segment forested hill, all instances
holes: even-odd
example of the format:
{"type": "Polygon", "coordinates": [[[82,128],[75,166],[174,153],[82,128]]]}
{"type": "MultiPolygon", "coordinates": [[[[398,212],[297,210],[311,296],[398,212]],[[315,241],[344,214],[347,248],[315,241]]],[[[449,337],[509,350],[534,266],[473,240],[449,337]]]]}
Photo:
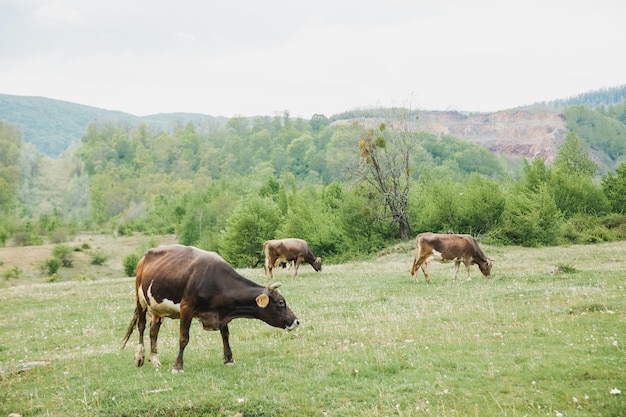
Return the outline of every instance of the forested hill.
{"type": "Polygon", "coordinates": [[[216,117],[202,114],[180,113],[160,114],[141,117],[118,111],[114,111],[58,100],[41,97],[20,96],[0,94],[0,119],[12,124],[21,130],[24,141],[33,145],[40,153],[53,157],[57,157],[72,145],[80,143],[82,137],[85,133],[88,125],[93,122],[135,126],[143,121],[155,130],[169,131],[177,124],[185,124],[190,121],[198,125],[210,125],[217,124],[222,125],[228,120],[223,117],[216,117]]]}
{"type": "MultiPolygon", "coordinates": [[[[410,129],[428,132],[437,135],[449,135],[478,144],[499,155],[520,156],[531,159],[539,157],[551,162],[568,131],[576,132],[592,150],[592,157],[600,167],[599,174],[610,171],[623,161],[626,150],[626,85],[587,92],[574,97],[491,113],[483,113],[424,111],[414,112],[419,118],[410,129]]],[[[171,133],[177,128],[191,122],[201,131],[225,125],[228,119],[224,117],[190,113],[167,113],[140,117],[123,112],[107,110],[48,98],[6,95],[0,94],[0,118],[21,130],[24,142],[32,144],[40,153],[56,158],[72,145],[79,144],[90,123],[95,122],[101,125],[127,126],[131,129],[144,122],[152,133],[160,132],[171,133]]],[[[333,124],[350,124],[356,119],[361,123],[376,125],[388,109],[350,110],[327,118],[333,124]]]]}
{"type": "Polygon", "coordinates": [[[558,99],[541,103],[542,105],[553,108],[560,109],[572,106],[586,106],[592,108],[599,106],[606,106],[620,103],[626,99],[626,85],[605,88],[584,93],[563,99],[558,99]]]}

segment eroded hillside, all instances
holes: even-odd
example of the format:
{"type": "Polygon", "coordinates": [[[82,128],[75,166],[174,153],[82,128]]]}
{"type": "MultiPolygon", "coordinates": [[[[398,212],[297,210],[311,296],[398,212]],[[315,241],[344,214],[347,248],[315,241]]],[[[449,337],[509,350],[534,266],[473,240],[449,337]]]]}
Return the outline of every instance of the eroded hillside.
{"type": "MultiPolygon", "coordinates": [[[[560,143],[565,139],[567,132],[564,114],[556,112],[515,109],[491,113],[464,113],[453,111],[440,111],[418,112],[419,119],[409,122],[408,128],[413,131],[424,131],[438,136],[448,135],[463,139],[483,146],[498,154],[525,157],[531,159],[542,156],[548,163],[553,161],[560,143]]],[[[374,126],[383,121],[379,118],[359,119],[359,123],[374,126]]],[[[335,123],[353,123],[355,119],[339,121],[335,123]]]]}

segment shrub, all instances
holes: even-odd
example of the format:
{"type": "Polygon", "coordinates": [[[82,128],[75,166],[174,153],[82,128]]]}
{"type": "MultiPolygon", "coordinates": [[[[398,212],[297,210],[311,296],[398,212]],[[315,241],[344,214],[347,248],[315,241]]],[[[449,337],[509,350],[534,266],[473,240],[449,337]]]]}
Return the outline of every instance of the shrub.
{"type": "Polygon", "coordinates": [[[46,260],[44,264],[44,269],[46,273],[50,276],[54,275],[57,272],[61,265],[61,261],[60,260],[55,258],[51,258],[51,259],[46,260]]]}
{"type": "Polygon", "coordinates": [[[136,268],[140,258],[138,255],[134,254],[129,254],[124,258],[122,263],[126,276],[131,277],[136,275],[136,268]]]}
{"type": "Polygon", "coordinates": [[[102,265],[106,262],[107,258],[106,256],[100,253],[92,253],[91,256],[91,264],[96,265],[102,265]]]}
{"type": "Polygon", "coordinates": [[[598,218],[588,215],[578,214],[566,220],[561,229],[562,238],[569,243],[579,244],[596,243],[617,240],[611,235],[615,234],[617,236],[617,232],[613,233],[605,226],[600,221],[598,218]]]}
{"type": "Polygon", "coordinates": [[[51,242],[57,244],[68,241],[69,233],[67,228],[60,228],[54,230],[49,233],[49,237],[51,242]]]}
{"type": "Polygon", "coordinates": [[[60,260],[62,266],[69,268],[73,266],[73,261],[71,257],[73,250],[72,248],[66,245],[57,245],[53,248],[52,253],[54,257],[60,260]]]}
{"type": "Polygon", "coordinates": [[[5,280],[14,279],[18,279],[22,273],[24,271],[17,266],[13,266],[13,267],[3,272],[3,276],[5,280]]]}
{"type": "Polygon", "coordinates": [[[13,240],[16,246],[32,246],[44,244],[42,238],[29,231],[19,231],[13,235],[13,240]]]}

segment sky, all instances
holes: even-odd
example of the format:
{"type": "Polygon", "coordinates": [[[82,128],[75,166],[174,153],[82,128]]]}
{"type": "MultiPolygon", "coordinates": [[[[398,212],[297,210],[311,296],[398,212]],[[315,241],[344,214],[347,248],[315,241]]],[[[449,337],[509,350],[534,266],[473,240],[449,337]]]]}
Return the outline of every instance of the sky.
{"type": "Polygon", "coordinates": [[[370,0],[176,0],[0,0],[0,94],[47,97],[142,116],[159,113],[186,112],[228,117],[288,114],[309,119],[315,114],[331,115],[351,110],[378,107],[401,106],[419,110],[497,111],[538,102],[571,97],[589,91],[626,84],[626,53],[624,49],[626,2],[622,0],[571,1],[551,0],[392,0],[375,2],[370,0]]]}

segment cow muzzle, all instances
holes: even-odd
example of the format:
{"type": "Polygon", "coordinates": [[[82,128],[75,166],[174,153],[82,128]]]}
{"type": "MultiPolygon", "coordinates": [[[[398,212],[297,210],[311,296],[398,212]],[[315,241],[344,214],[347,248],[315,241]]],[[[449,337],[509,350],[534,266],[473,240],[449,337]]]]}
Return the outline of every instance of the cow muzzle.
{"type": "Polygon", "coordinates": [[[295,318],[291,325],[290,325],[284,328],[289,331],[293,330],[298,327],[300,323],[298,319],[296,318],[295,318]]]}

